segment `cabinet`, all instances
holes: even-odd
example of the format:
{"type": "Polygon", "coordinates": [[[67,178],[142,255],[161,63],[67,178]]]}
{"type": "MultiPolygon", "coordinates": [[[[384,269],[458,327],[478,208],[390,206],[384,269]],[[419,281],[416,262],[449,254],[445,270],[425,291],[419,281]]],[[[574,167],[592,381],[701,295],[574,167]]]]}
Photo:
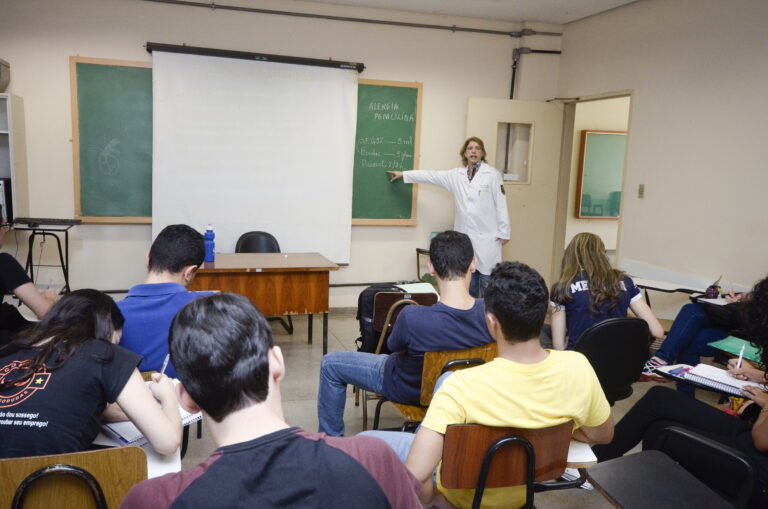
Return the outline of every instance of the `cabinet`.
{"type": "Polygon", "coordinates": [[[3,215],[6,221],[10,222],[14,217],[29,216],[29,197],[28,186],[23,101],[21,97],[10,94],[0,94],[0,180],[4,188],[10,189],[0,194],[0,201],[3,205],[3,215]]]}

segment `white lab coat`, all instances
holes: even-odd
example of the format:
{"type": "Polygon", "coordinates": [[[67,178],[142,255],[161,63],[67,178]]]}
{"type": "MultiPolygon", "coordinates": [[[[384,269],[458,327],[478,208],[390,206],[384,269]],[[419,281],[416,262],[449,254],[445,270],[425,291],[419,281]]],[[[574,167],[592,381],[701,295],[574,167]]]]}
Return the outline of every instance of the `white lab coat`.
{"type": "Polygon", "coordinates": [[[404,183],[423,183],[437,185],[450,191],[454,195],[455,209],[454,230],[467,234],[471,240],[477,260],[477,269],[480,273],[488,275],[496,264],[501,261],[501,243],[498,239],[510,239],[509,217],[506,199],[503,189],[503,178],[498,170],[482,162],[472,180],[468,179],[466,166],[444,171],[416,170],[402,172],[404,183]]]}

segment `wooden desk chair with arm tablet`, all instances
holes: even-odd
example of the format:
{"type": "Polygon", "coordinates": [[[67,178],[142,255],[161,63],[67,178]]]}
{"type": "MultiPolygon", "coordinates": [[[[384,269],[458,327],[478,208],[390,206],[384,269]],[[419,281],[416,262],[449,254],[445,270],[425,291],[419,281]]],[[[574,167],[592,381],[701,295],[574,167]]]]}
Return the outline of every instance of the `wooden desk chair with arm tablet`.
{"type": "Polygon", "coordinates": [[[465,424],[451,425],[446,429],[441,467],[441,484],[448,489],[476,489],[472,508],[479,508],[484,489],[526,485],[526,507],[533,508],[533,492],[577,487],[583,483],[585,474],[573,481],[551,481],[560,477],[565,471],[574,421],[568,421],[552,427],[537,429],[529,429],[506,427],[492,427],[475,424],[465,424]]]}
{"type": "MultiPolygon", "coordinates": [[[[458,350],[431,351],[425,353],[422,375],[422,382],[420,396],[420,405],[410,405],[392,402],[404,419],[402,431],[413,429],[423,420],[432,398],[437,381],[441,375],[449,371],[454,371],[488,362],[498,355],[498,347],[495,342],[476,347],[458,350]]],[[[382,397],[377,403],[374,418],[373,429],[378,429],[381,406],[389,400],[382,397]]]]}
{"type": "Polygon", "coordinates": [[[97,508],[117,508],[131,487],[147,478],[147,458],[144,450],[136,446],[129,446],[65,454],[0,459],[0,506],[17,508],[92,507],[94,502],[97,508]]]}
{"type": "MultiPolygon", "coordinates": [[[[430,306],[436,304],[439,295],[432,293],[378,292],[374,297],[374,304],[372,320],[372,330],[379,333],[379,340],[375,351],[377,355],[381,353],[388,337],[401,310],[407,305],[423,305],[430,306]]],[[[356,388],[356,400],[362,393],[363,417],[363,430],[367,430],[367,420],[368,416],[367,407],[368,401],[380,398],[380,396],[366,391],[362,391],[356,388]]]]}

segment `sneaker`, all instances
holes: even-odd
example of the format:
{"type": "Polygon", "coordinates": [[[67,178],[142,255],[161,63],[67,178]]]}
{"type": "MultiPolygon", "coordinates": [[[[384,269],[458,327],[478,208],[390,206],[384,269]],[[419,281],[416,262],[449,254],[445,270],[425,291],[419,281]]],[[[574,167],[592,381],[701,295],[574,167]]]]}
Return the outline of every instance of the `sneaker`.
{"type": "Polygon", "coordinates": [[[671,382],[671,380],[660,375],[654,372],[654,370],[659,367],[666,365],[666,364],[661,362],[657,357],[652,357],[646,361],[643,371],[639,380],[640,382],[653,381],[660,382],[662,383],[671,382]]]}
{"type": "MultiPolygon", "coordinates": [[[[561,478],[567,481],[577,480],[580,476],[578,469],[574,468],[566,468],[561,478]]],[[[580,485],[580,488],[592,491],[595,488],[591,485],[589,481],[585,481],[584,483],[580,485]]]]}

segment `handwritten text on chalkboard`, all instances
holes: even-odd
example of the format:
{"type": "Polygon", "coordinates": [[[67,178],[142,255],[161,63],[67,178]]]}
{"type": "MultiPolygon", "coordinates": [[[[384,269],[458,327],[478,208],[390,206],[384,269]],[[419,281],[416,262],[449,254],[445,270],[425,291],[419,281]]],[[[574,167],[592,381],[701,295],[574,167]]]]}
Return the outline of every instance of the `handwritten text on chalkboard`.
{"type": "Polygon", "coordinates": [[[360,84],[358,88],[358,111],[354,167],[353,200],[353,219],[412,219],[413,209],[413,187],[400,183],[391,184],[385,170],[407,171],[415,168],[414,162],[418,105],[418,88],[378,85],[360,84]]]}

